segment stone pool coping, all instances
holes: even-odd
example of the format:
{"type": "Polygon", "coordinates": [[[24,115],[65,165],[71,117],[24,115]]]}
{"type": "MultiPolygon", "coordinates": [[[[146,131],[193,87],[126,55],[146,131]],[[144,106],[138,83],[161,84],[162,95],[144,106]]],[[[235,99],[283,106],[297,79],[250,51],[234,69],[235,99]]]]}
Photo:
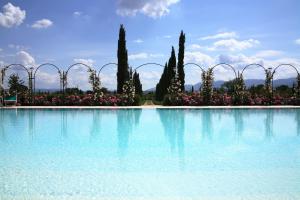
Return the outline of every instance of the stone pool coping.
{"type": "Polygon", "coordinates": [[[167,106],[155,105],[151,105],[149,106],[18,106],[0,107],[0,109],[246,109],[296,109],[300,109],[300,106],[292,106],[288,105],[284,106],[167,106]]]}

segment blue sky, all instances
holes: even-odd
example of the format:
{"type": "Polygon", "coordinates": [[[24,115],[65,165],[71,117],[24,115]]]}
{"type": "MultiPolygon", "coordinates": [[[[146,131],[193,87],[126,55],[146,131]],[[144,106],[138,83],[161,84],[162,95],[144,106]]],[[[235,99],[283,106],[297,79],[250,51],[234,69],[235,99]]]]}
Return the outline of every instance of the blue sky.
{"type": "MultiPolygon", "coordinates": [[[[0,66],[10,63],[21,63],[27,66],[35,66],[47,62],[51,62],[65,69],[70,65],[78,61],[93,65],[97,70],[104,64],[110,62],[116,62],[118,32],[120,24],[124,24],[127,35],[127,44],[130,65],[134,68],[143,63],[150,62],[157,62],[163,64],[168,60],[172,44],[178,50],[178,37],[181,30],[186,33],[186,51],[185,62],[196,62],[206,68],[220,62],[227,62],[239,69],[243,66],[250,63],[258,63],[263,64],[267,67],[273,67],[282,63],[292,63],[300,68],[300,12],[300,0],[254,0],[250,1],[238,0],[118,0],[87,1],[77,0],[52,1],[28,0],[24,1],[20,0],[5,1],[0,0],[0,31],[1,35],[0,44],[0,66]]],[[[154,87],[160,76],[162,69],[156,66],[147,66],[139,70],[144,88],[154,87]]],[[[51,68],[43,68],[39,73],[38,84],[44,88],[58,87],[58,77],[51,68]]],[[[81,68],[75,68],[70,74],[69,85],[87,89],[88,85],[86,70],[81,68]]],[[[116,71],[115,66],[108,66],[101,76],[103,86],[114,90],[116,86],[115,75],[116,71]]],[[[186,83],[196,83],[200,81],[200,72],[196,67],[186,66],[186,83]]],[[[232,78],[232,73],[226,68],[219,67],[215,74],[216,79],[226,80],[232,78]]],[[[263,78],[263,73],[257,69],[251,69],[246,73],[245,78],[263,78]]],[[[277,78],[296,76],[293,70],[283,68],[277,78]]]]}

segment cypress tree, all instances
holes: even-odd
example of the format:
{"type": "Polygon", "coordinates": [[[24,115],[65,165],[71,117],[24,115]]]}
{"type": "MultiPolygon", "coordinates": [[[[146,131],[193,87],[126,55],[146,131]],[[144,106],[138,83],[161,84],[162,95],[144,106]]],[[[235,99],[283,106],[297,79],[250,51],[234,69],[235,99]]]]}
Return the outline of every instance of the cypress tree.
{"type": "Polygon", "coordinates": [[[135,89],[136,94],[141,95],[143,94],[142,87],[142,85],[140,81],[139,74],[135,71],[133,75],[133,81],[135,89]]]}
{"type": "Polygon", "coordinates": [[[167,81],[168,66],[166,62],[164,69],[164,70],[158,84],[156,86],[155,96],[156,100],[161,101],[162,101],[164,96],[167,92],[167,86],[168,88],[167,81]]]}
{"type": "Polygon", "coordinates": [[[178,62],[177,67],[178,77],[181,83],[181,90],[183,93],[185,89],[184,84],[185,86],[185,81],[184,64],[184,59],[185,43],[185,35],[182,30],[179,39],[179,45],[178,58],[178,62]]]}
{"type": "Polygon", "coordinates": [[[175,78],[176,72],[176,57],[174,47],[172,46],[171,56],[168,63],[167,76],[167,80],[166,84],[167,88],[169,87],[172,79],[175,78]]]}
{"type": "Polygon", "coordinates": [[[128,56],[126,46],[126,33],[124,28],[122,24],[120,27],[119,33],[118,48],[117,56],[118,58],[118,62],[117,81],[117,93],[122,93],[122,88],[125,82],[129,80],[128,61],[128,56]]]}

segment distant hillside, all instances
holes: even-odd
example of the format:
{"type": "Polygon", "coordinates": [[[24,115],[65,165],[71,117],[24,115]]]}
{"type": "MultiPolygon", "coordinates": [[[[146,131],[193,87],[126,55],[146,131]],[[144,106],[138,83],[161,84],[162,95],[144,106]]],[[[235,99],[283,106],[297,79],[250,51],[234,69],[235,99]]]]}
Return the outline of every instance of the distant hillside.
{"type": "MultiPolygon", "coordinates": [[[[290,87],[292,87],[293,83],[296,83],[296,79],[294,78],[288,78],[286,79],[277,79],[273,81],[274,87],[277,87],[281,85],[287,85],[290,87]]],[[[245,81],[246,87],[250,87],[254,85],[264,84],[265,80],[261,79],[246,79],[245,81]]],[[[189,84],[185,85],[185,90],[187,91],[191,91],[192,86],[194,86],[194,90],[199,90],[201,83],[198,83],[194,85],[189,84]]],[[[221,80],[218,80],[214,82],[214,87],[216,88],[220,88],[221,86],[225,81],[221,80]]],[[[146,92],[155,91],[155,88],[151,88],[151,89],[146,90],[146,92]]]]}

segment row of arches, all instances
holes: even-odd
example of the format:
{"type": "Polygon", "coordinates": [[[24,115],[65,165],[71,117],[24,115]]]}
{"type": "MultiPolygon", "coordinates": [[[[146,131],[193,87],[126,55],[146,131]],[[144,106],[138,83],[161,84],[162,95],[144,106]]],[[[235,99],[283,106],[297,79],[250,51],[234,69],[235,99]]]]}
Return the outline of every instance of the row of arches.
{"type": "MultiPolygon", "coordinates": [[[[73,68],[77,66],[82,66],[86,68],[96,76],[100,79],[101,71],[108,66],[112,66],[117,67],[119,64],[111,62],[105,64],[101,66],[98,72],[95,68],[84,63],[75,63],[69,66],[65,71],[56,65],[51,63],[45,63],[40,65],[35,68],[31,67],[32,68],[28,68],[21,64],[11,64],[3,67],[0,72],[1,78],[0,85],[0,89],[5,87],[3,85],[5,74],[5,72],[13,67],[18,67],[25,71],[28,76],[28,84],[29,94],[32,98],[33,93],[35,93],[36,83],[35,81],[37,76],[40,69],[47,66],[51,67],[56,70],[59,76],[60,82],[60,91],[64,93],[68,83],[68,77],[69,71],[73,68]]],[[[210,67],[213,71],[218,68],[222,66],[227,68],[233,72],[234,78],[237,78],[243,75],[243,74],[247,69],[255,67],[260,68],[266,73],[271,74],[272,79],[277,70],[282,67],[289,67],[293,69],[296,73],[297,77],[300,77],[299,71],[294,65],[290,64],[281,64],[275,67],[274,69],[270,68],[265,68],[263,65],[255,63],[249,64],[243,67],[241,71],[238,70],[233,66],[227,63],[220,63],[210,67]]],[[[165,66],[158,63],[151,62],[145,63],[138,66],[133,69],[134,72],[141,68],[145,66],[158,66],[163,68],[165,66]]],[[[202,73],[206,71],[204,67],[196,63],[190,63],[192,62],[184,64],[184,66],[195,66],[201,70],[202,73]]]]}

